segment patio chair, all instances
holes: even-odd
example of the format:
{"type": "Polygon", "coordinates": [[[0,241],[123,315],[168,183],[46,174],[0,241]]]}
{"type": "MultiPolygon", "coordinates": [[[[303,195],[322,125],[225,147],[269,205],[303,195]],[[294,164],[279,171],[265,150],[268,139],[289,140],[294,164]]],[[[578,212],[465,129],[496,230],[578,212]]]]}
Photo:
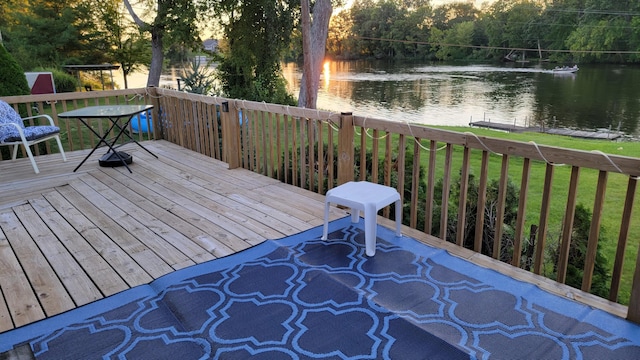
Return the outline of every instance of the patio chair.
{"type": "Polygon", "coordinates": [[[55,125],[52,118],[47,115],[40,115],[23,118],[6,102],[0,100],[0,146],[13,146],[12,156],[12,160],[16,160],[19,145],[23,145],[36,174],[40,172],[37,166],[33,155],[30,146],[51,139],[56,139],[58,147],[64,161],[67,161],[59,135],[60,128],[55,125]],[[40,117],[47,118],[50,125],[34,126],[25,126],[23,121],[40,117]]]}

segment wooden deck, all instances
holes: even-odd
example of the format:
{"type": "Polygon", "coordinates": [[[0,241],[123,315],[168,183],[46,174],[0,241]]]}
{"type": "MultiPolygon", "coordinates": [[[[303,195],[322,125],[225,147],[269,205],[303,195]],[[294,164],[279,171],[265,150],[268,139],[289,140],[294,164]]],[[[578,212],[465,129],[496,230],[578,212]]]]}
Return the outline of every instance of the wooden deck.
{"type": "MultiPolygon", "coordinates": [[[[73,170],[89,151],[68,152],[68,162],[63,163],[58,154],[37,157],[40,173],[35,175],[27,159],[0,162],[0,333],[77,307],[150,281],[175,270],[237,252],[268,239],[282,238],[323,224],[324,196],[242,169],[229,170],[227,164],[191,151],[166,141],[153,141],[143,144],[160,157],[155,159],[132,143],[124,149],[133,155],[132,174],[124,168],[101,168],[97,160],[105,150],[98,151],[75,174],[73,170]]],[[[404,226],[404,234],[520,280],[530,282],[561,296],[566,296],[624,317],[627,308],[486,257],[404,226]]],[[[331,219],[348,215],[344,210],[332,208],[331,219]]],[[[379,223],[393,229],[393,222],[379,217],[379,223]]]]}
{"type": "MultiPolygon", "coordinates": [[[[101,168],[96,161],[105,151],[100,149],[74,174],[73,170],[88,152],[84,151],[68,153],[65,164],[58,154],[37,157],[40,173],[36,175],[27,159],[0,162],[0,332],[48,317],[150,281],[174,270],[237,252],[268,239],[280,238],[323,224],[324,197],[242,169],[229,170],[226,164],[190,151],[165,141],[143,143],[160,158],[155,159],[132,143],[124,148],[133,155],[132,174],[124,168],[101,168]]],[[[334,208],[334,219],[345,214],[334,208]]]]}

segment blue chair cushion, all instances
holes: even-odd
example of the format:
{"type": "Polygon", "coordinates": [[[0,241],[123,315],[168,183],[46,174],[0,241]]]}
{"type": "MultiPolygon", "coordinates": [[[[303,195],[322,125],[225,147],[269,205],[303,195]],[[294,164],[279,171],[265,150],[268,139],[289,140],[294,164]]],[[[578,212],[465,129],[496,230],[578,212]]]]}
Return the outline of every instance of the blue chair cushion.
{"type": "MultiPolygon", "coordinates": [[[[60,131],[59,127],[53,126],[31,126],[23,128],[23,132],[27,141],[31,141],[48,136],[54,134],[59,133],[60,131]]],[[[21,141],[18,131],[13,127],[6,126],[4,127],[0,127],[0,143],[21,141]]]]}
{"type": "MultiPolygon", "coordinates": [[[[12,123],[17,125],[22,128],[27,141],[32,141],[54,134],[59,133],[60,131],[59,127],[47,125],[45,126],[33,126],[25,127],[22,119],[18,113],[7,103],[3,101],[0,101],[0,125],[3,125],[12,123]]],[[[0,126],[0,143],[21,141],[18,131],[15,126],[0,126]]]]}

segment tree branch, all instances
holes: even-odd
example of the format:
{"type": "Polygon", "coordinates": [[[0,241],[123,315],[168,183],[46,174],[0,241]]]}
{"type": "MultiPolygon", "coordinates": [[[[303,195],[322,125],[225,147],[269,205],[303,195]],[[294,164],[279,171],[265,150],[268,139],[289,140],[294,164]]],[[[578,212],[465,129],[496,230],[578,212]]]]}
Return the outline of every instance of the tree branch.
{"type": "Polygon", "coordinates": [[[146,28],[150,27],[150,25],[143,21],[135,12],[129,1],[130,0],[124,0],[124,4],[133,20],[139,28],[146,28]]]}

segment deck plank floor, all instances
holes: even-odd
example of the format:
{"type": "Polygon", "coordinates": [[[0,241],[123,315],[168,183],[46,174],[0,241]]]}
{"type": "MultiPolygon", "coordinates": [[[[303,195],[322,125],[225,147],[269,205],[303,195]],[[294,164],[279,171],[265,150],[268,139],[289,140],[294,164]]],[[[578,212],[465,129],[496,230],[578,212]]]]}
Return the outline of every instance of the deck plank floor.
{"type": "MultiPolygon", "coordinates": [[[[164,141],[150,141],[142,143],[160,158],[155,158],[132,143],[123,149],[133,155],[132,174],[123,167],[105,168],[98,166],[98,159],[104,152],[98,151],[76,172],[72,172],[89,150],[67,152],[67,163],[57,154],[37,157],[40,174],[35,174],[28,159],[0,162],[0,333],[40,320],[151,281],[172,271],[244,250],[265,240],[282,238],[323,224],[324,196],[242,169],[229,170],[227,164],[164,141]]],[[[433,246],[443,248],[455,255],[496,270],[519,280],[532,283],[561,296],[568,296],[620,316],[625,316],[626,307],[590,295],[443,241],[404,226],[403,233],[433,246]]],[[[345,211],[332,207],[331,220],[348,215],[345,211]]],[[[378,222],[390,228],[395,227],[392,221],[379,217],[378,222]]]]}
{"type": "MultiPolygon", "coordinates": [[[[226,164],[165,141],[144,142],[144,145],[160,157],[155,159],[132,143],[123,148],[134,157],[131,174],[124,167],[108,168],[99,167],[97,161],[102,154],[99,150],[76,173],[72,171],[88,151],[67,152],[68,161],[64,163],[58,154],[37,157],[40,174],[34,174],[28,159],[0,162],[0,332],[24,325],[60,313],[150,281],[175,270],[237,252],[269,239],[285,237],[322,224],[324,197],[242,169],[229,170],[226,164]]],[[[332,219],[346,215],[342,210],[332,209],[332,219]]]]}

